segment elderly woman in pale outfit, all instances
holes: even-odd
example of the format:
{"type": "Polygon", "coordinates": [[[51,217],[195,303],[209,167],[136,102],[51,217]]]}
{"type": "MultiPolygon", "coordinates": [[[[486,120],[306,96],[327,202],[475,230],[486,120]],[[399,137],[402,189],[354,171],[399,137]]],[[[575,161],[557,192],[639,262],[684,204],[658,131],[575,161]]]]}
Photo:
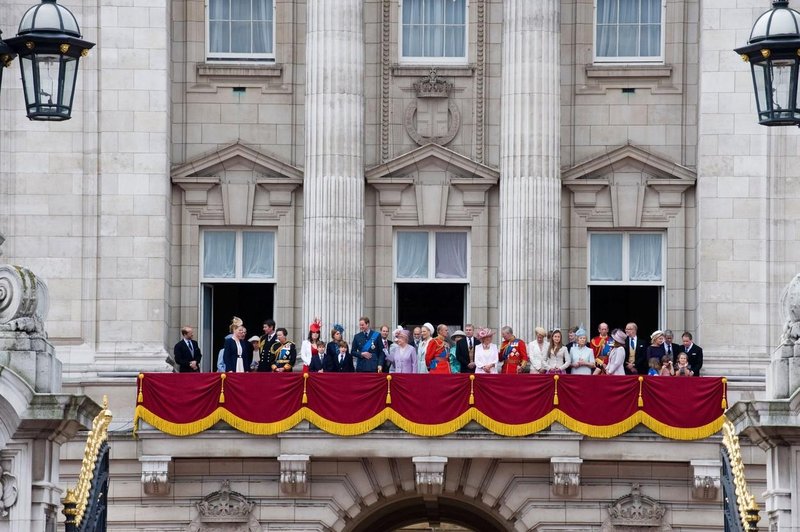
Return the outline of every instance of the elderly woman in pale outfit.
{"type": "Polygon", "coordinates": [[[592,375],[595,368],[595,359],[593,350],[587,344],[588,340],[586,331],[581,327],[575,332],[576,338],[576,344],[570,349],[570,360],[572,368],[572,375],[592,375]]]}
{"type": "Polygon", "coordinates": [[[398,373],[418,373],[418,355],[414,346],[410,344],[412,335],[410,331],[399,328],[395,330],[394,341],[390,346],[388,352],[387,359],[393,363],[393,372],[398,373]]]}
{"type": "Polygon", "coordinates": [[[492,330],[488,328],[483,328],[478,331],[478,337],[481,343],[475,347],[474,352],[475,374],[481,374],[498,373],[498,349],[497,345],[491,342],[493,334],[492,330]]]}
{"type": "Polygon", "coordinates": [[[548,347],[546,356],[543,362],[542,367],[546,373],[565,373],[571,362],[570,356],[562,342],[562,334],[559,329],[555,329],[552,333],[551,340],[548,347]]]}
{"type": "Polygon", "coordinates": [[[427,349],[432,337],[434,330],[433,325],[429,323],[424,323],[421,329],[422,338],[417,347],[418,373],[428,373],[426,358],[427,349]]]}
{"type": "Polygon", "coordinates": [[[530,372],[533,373],[542,373],[546,372],[546,368],[543,367],[544,361],[547,355],[549,344],[546,338],[547,334],[544,328],[540,327],[535,328],[536,339],[530,342],[527,347],[527,352],[531,367],[530,372]]]}

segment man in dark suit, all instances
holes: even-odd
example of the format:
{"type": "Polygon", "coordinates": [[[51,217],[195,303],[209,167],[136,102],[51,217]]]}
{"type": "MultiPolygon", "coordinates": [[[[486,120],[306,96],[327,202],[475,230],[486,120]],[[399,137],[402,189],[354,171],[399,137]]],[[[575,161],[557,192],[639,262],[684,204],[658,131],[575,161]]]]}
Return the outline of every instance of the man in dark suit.
{"type": "Polygon", "coordinates": [[[474,358],[474,349],[480,342],[474,335],[474,326],[468,323],[465,327],[465,337],[459,339],[456,343],[456,350],[455,354],[460,366],[460,373],[474,373],[475,369],[474,358]]]}
{"type": "Polygon", "coordinates": [[[673,343],[674,335],[673,331],[666,329],[664,332],[664,348],[667,355],[669,355],[672,360],[674,365],[678,364],[677,363],[677,356],[681,349],[681,345],[673,343]]]}
{"type": "Polygon", "coordinates": [[[197,342],[193,340],[193,328],[185,325],[181,330],[182,340],[176,343],[173,350],[175,361],[178,365],[178,372],[200,372],[201,351],[197,342]]]}
{"type": "Polygon", "coordinates": [[[263,323],[262,329],[264,334],[260,338],[259,345],[261,354],[261,358],[258,365],[257,371],[262,372],[268,372],[272,371],[270,357],[274,346],[277,341],[276,324],[275,320],[271,319],[267,319],[263,323]]]}
{"type": "Polygon", "coordinates": [[[700,371],[703,364],[703,351],[701,347],[693,343],[693,335],[687,331],[683,333],[682,338],[683,345],[679,347],[678,354],[683,353],[687,354],[689,366],[693,373],[693,376],[700,376],[700,371]]]}
{"type": "Polygon", "coordinates": [[[351,354],[356,363],[356,372],[377,373],[383,372],[384,364],[384,355],[380,340],[380,333],[370,329],[370,319],[365,316],[360,318],[359,323],[360,332],[355,335],[351,347],[351,354]]]}
{"type": "Polygon", "coordinates": [[[625,332],[627,336],[625,374],[636,374],[647,375],[648,371],[647,349],[647,345],[642,337],[638,337],[638,324],[631,322],[625,326],[625,332]]]}

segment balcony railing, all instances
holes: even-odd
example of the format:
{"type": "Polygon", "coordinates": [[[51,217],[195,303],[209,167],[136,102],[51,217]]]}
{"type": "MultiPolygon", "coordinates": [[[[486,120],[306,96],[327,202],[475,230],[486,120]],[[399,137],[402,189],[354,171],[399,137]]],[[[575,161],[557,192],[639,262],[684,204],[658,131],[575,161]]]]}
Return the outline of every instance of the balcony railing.
{"type": "Polygon", "coordinates": [[[545,429],[557,422],[578,433],[593,437],[610,438],[620,435],[641,424],[665,438],[691,440],[709,437],[722,429],[726,404],[726,378],[683,378],[624,376],[542,375],[468,375],[289,373],[212,373],[190,374],[150,373],[138,375],[135,427],[142,421],[167,434],[181,436],[196,434],[223,422],[242,432],[259,435],[272,435],[288,430],[304,420],[331,434],[349,436],[364,434],[389,421],[410,434],[421,436],[442,436],[456,431],[473,421],[496,434],[504,436],[526,436],[545,429]]]}

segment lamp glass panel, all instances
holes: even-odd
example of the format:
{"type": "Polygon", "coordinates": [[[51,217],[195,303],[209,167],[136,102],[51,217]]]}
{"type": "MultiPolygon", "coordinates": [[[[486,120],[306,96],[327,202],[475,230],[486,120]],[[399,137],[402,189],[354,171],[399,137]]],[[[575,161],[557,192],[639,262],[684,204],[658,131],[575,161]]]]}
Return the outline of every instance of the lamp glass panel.
{"type": "Polygon", "coordinates": [[[55,3],[50,4],[42,3],[36,13],[34,24],[36,29],[54,29],[61,30],[61,18],[59,15],[57,4],[55,3]]]}
{"type": "Polygon", "coordinates": [[[35,58],[35,70],[34,74],[38,82],[35,96],[41,112],[49,112],[54,111],[58,103],[59,93],[58,94],[61,61],[59,55],[55,54],[34,54],[35,58]]]}
{"type": "Polygon", "coordinates": [[[35,85],[33,60],[32,56],[26,56],[24,57],[20,57],[20,61],[22,72],[22,79],[23,81],[26,104],[28,106],[34,105],[36,100],[35,96],[36,92],[35,85]]]}
{"type": "Polygon", "coordinates": [[[791,116],[787,113],[787,109],[792,109],[794,101],[790,99],[792,83],[792,74],[794,70],[794,61],[790,59],[788,60],[778,60],[772,61],[772,88],[773,110],[775,117],[791,116]]]}
{"type": "Polygon", "coordinates": [[[77,74],[78,59],[66,56],[64,56],[62,66],[64,83],[59,104],[63,107],[59,110],[61,114],[69,114],[72,104],[77,74]]]}
{"type": "Polygon", "coordinates": [[[767,91],[768,70],[766,69],[767,63],[751,63],[753,75],[756,98],[756,102],[758,106],[758,113],[768,112],[767,91]]]}

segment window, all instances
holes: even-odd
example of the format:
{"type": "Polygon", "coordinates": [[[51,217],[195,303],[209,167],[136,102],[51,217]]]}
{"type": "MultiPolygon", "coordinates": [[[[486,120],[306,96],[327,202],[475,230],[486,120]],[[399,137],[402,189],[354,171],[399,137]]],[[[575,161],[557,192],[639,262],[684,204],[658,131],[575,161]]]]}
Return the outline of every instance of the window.
{"type": "Polygon", "coordinates": [[[467,0],[400,0],[402,30],[400,34],[401,42],[401,61],[417,63],[466,62],[467,16],[467,0]]]}
{"type": "Polygon", "coordinates": [[[208,58],[217,60],[232,59],[274,59],[274,0],[207,0],[207,22],[208,58]]]}
{"type": "Polygon", "coordinates": [[[270,281],[275,279],[275,233],[271,231],[224,231],[208,230],[203,232],[202,247],[202,279],[215,281],[226,280],[236,281],[247,280],[270,281]]]}
{"type": "Polygon", "coordinates": [[[665,5],[664,0],[596,0],[595,49],[595,59],[600,62],[659,62],[663,60],[663,35],[662,24],[665,5]]]}
{"type": "Polygon", "coordinates": [[[441,282],[454,281],[462,283],[468,278],[468,240],[466,232],[450,231],[398,231],[397,236],[397,241],[395,257],[395,276],[398,281],[434,281],[441,282]]]}
{"type": "Polygon", "coordinates": [[[589,269],[589,283],[612,284],[664,284],[663,249],[664,244],[663,233],[591,233],[590,238],[589,269]]]}

